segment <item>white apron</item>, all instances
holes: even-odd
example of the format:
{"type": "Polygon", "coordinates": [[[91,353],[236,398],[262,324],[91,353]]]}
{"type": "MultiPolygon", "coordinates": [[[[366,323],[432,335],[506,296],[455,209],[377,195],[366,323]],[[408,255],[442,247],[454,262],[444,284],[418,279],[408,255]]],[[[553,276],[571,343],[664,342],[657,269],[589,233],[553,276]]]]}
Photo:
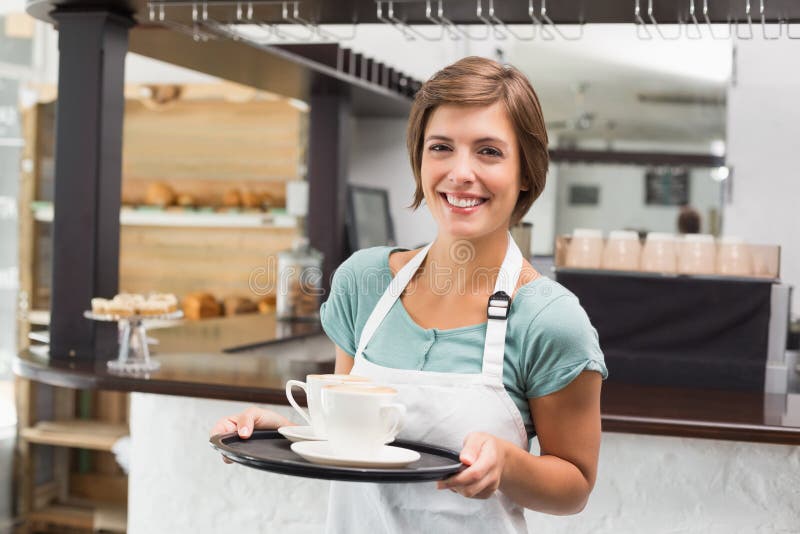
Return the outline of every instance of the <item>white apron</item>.
{"type": "MultiPolygon", "coordinates": [[[[352,373],[398,389],[398,400],[408,408],[405,424],[398,438],[421,441],[460,451],[467,433],[481,431],[509,441],[527,450],[528,440],[520,412],[506,391],[502,381],[507,312],[510,301],[494,294],[489,303],[487,329],[481,373],[462,374],[386,368],[367,361],[362,354],[373,335],[424,259],[432,244],[428,244],[398,272],[372,312],[361,335],[352,373]]],[[[438,490],[435,482],[383,484],[343,482],[332,482],[326,532],[339,534],[418,533],[527,533],[523,509],[497,491],[489,500],[469,499],[446,489],[438,490]]],[[[507,252],[494,290],[513,296],[522,265],[522,254],[509,234],[507,252]]]]}

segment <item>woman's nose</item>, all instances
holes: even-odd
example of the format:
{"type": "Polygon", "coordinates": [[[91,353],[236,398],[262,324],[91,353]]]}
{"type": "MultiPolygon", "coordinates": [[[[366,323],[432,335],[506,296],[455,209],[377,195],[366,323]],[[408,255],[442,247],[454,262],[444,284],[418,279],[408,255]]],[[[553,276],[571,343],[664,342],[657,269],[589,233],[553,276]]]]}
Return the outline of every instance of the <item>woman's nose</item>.
{"type": "Polygon", "coordinates": [[[453,165],[448,176],[449,180],[454,183],[461,183],[475,181],[475,175],[471,159],[467,153],[453,158],[453,165]]]}

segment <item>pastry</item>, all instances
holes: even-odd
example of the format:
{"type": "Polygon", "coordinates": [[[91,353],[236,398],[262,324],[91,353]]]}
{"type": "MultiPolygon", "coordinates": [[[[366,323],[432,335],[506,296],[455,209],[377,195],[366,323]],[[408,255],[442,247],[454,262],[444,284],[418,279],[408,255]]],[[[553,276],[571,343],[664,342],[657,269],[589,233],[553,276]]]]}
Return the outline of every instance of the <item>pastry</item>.
{"type": "Polygon", "coordinates": [[[171,313],[177,310],[178,306],[178,301],[175,295],[172,294],[156,293],[152,294],[148,297],[148,301],[159,302],[164,304],[166,308],[166,313],[171,313]]]}
{"type": "Polygon", "coordinates": [[[222,205],[226,207],[239,207],[242,202],[242,198],[240,193],[238,189],[227,189],[224,194],[222,201],[222,205]]]}
{"type": "Polygon", "coordinates": [[[145,196],[145,203],[149,205],[165,207],[174,203],[175,197],[175,193],[171,187],[165,183],[161,182],[155,182],[148,185],[145,196]]]}
{"type": "Polygon", "coordinates": [[[247,297],[233,296],[224,299],[224,305],[225,315],[227,316],[250,313],[254,313],[258,311],[258,305],[247,297]]]}
{"type": "Polygon", "coordinates": [[[262,200],[262,195],[252,191],[245,189],[241,196],[241,203],[243,207],[248,208],[261,208],[262,200]]]}
{"type": "Polygon", "coordinates": [[[183,207],[193,207],[196,203],[195,199],[192,195],[186,194],[179,194],[176,199],[177,205],[183,207]]]}
{"type": "Polygon", "coordinates": [[[110,313],[109,310],[110,301],[108,299],[100,298],[92,298],[91,301],[92,308],[92,312],[96,314],[106,314],[110,313]]]}
{"type": "Polygon", "coordinates": [[[158,301],[148,300],[138,305],[137,310],[138,314],[144,316],[150,316],[163,315],[167,313],[167,303],[164,301],[158,301]]]}
{"type": "Polygon", "coordinates": [[[187,294],[183,301],[183,310],[184,314],[187,319],[199,319],[219,316],[221,311],[219,304],[211,294],[200,292],[187,294]]]}
{"type": "Polygon", "coordinates": [[[274,313],[276,309],[276,297],[273,293],[272,295],[266,295],[258,301],[258,308],[259,312],[263,314],[267,314],[274,313]]]}

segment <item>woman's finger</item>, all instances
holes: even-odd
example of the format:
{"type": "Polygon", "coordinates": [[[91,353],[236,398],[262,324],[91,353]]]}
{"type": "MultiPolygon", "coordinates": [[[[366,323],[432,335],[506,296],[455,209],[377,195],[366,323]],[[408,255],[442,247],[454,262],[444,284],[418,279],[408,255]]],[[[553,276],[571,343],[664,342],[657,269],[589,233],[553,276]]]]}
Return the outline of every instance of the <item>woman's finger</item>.
{"type": "Polygon", "coordinates": [[[276,429],[285,426],[290,426],[294,424],[284,417],[276,413],[269,410],[259,410],[255,415],[252,428],[257,429],[276,429]]]}
{"type": "Polygon", "coordinates": [[[210,431],[210,436],[227,433],[234,432],[236,429],[236,423],[232,421],[228,418],[223,419],[218,421],[210,431]]]}

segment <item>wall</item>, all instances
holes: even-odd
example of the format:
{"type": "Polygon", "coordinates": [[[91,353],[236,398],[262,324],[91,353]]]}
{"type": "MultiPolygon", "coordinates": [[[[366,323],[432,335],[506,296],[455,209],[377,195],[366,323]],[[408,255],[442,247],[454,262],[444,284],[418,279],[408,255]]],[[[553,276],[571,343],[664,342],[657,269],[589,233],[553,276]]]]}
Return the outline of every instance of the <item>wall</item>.
{"type": "MultiPolygon", "coordinates": [[[[625,165],[584,165],[562,164],[558,166],[559,176],[556,213],[557,217],[556,230],[558,234],[571,233],[574,228],[596,228],[605,231],[624,229],[641,229],[664,232],[675,232],[679,206],[655,206],[645,204],[645,167],[625,165]],[[591,185],[600,186],[599,204],[595,206],[578,206],[568,205],[570,185],[591,185]]],[[[710,210],[714,209],[718,214],[720,205],[720,185],[710,177],[710,171],[706,169],[690,169],[690,204],[702,214],[702,232],[710,232],[710,210]]]]}
{"type": "Polygon", "coordinates": [[[785,39],[765,42],[756,31],[756,38],[750,41],[738,40],[734,80],[728,92],[728,149],[727,160],[733,168],[732,181],[732,201],[724,209],[723,233],[741,236],[747,240],[759,243],[778,244],[782,247],[781,262],[782,280],[795,286],[792,305],[795,315],[800,311],[800,243],[797,233],[800,223],[797,218],[800,187],[797,167],[798,139],[800,135],[800,107],[797,102],[800,91],[800,70],[786,66],[796,66],[800,52],[800,41],[785,39]]]}
{"type": "MultiPolygon", "coordinates": [[[[611,433],[604,433],[600,456],[598,481],[587,508],[578,516],[559,517],[527,512],[529,531],[539,534],[668,534],[685,533],[712,534],[795,533],[800,522],[800,487],[796,484],[800,465],[800,447],[611,433]]],[[[129,474],[128,534],[147,534],[155,532],[191,532],[195,534],[226,532],[281,532],[287,534],[322,532],[327,510],[328,482],[285,476],[250,469],[236,464],[227,466],[207,444],[208,431],[217,419],[245,409],[246,403],[135,393],[131,394],[131,470],[129,474]]],[[[272,408],[296,421],[299,417],[291,408],[283,406],[272,408]]]]}

